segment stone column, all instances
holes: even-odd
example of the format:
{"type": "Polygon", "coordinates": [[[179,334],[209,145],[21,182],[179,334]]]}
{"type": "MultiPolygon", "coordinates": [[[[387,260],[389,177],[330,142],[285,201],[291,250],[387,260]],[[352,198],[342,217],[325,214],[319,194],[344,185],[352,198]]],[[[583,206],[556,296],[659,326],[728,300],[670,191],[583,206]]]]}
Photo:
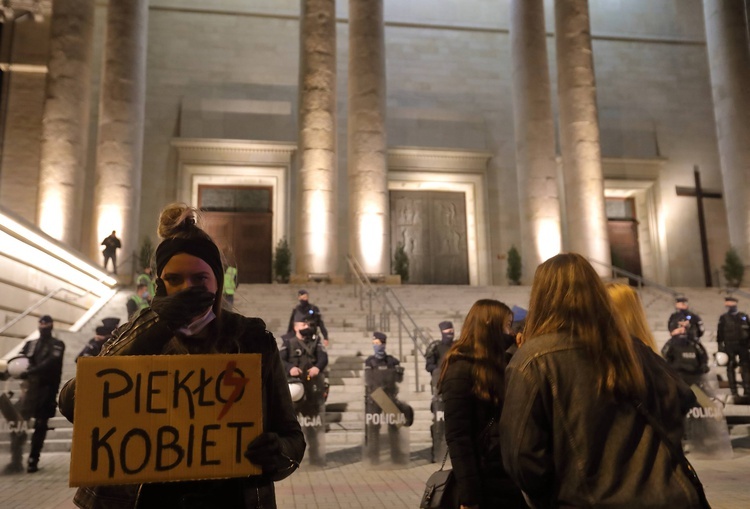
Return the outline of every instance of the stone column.
{"type": "MultiPolygon", "coordinates": [[[[142,154],[143,142],[145,95],[148,0],[110,0],[108,4],[106,38],[100,92],[96,171],[94,195],[92,249],[100,260],[100,242],[114,229],[122,242],[122,248],[118,255],[118,263],[122,263],[139,245],[138,231],[140,204],[142,154]]],[[[128,274],[131,267],[128,263],[122,272],[128,274]]]]}
{"type": "Polygon", "coordinates": [[[383,0],[349,0],[348,118],[348,137],[347,148],[350,222],[350,253],[360,261],[366,273],[388,275],[390,271],[389,220],[389,205],[386,133],[385,129],[386,93],[383,0]]]}
{"type": "Polygon", "coordinates": [[[530,283],[537,265],[561,251],[561,222],[558,190],[554,124],[552,111],[543,0],[511,0],[511,39],[516,166],[522,241],[523,282],[530,283]]]}
{"type": "Polygon", "coordinates": [[[46,233],[76,248],[80,248],[82,207],[82,192],[85,175],[90,103],[90,81],[94,9],[94,0],[56,0],[53,5],[50,29],[50,46],[40,149],[40,165],[36,222],[46,233]]]}
{"type": "Polygon", "coordinates": [[[336,269],[337,235],[336,192],[337,170],[336,141],[337,137],[336,120],[336,33],[335,0],[301,0],[299,102],[299,198],[297,206],[296,273],[304,278],[311,273],[335,274],[336,269]]]}
{"type": "Polygon", "coordinates": [[[746,263],[750,260],[750,211],[747,206],[750,195],[750,183],[747,178],[750,173],[750,49],[743,0],[703,0],[706,35],[716,127],[730,242],[746,263]]]}
{"type": "MultiPolygon", "coordinates": [[[[555,0],[556,47],[557,53],[559,116],[563,168],[567,230],[566,249],[608,265],[611,259],[606,216],[596,97],[596,89],[591,42],[588,0],[555,0]]],[[[608,270],[600,264],[594,264],[595,269],[602,275],[609,274],[608,270]]]]}

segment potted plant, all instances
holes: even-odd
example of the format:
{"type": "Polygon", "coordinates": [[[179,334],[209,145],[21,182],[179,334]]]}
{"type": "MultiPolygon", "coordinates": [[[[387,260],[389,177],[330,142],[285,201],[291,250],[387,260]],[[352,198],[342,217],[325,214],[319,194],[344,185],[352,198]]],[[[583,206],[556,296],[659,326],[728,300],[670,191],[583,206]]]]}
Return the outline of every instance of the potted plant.
{"type": "Polygon", "coordinates": [[[399,275],[402,283],[408,282],[409,276],[409,259],[404,247],[403,243],[399,243],[396,248],[394,255],[393,266],[393,273],[399,275]]]}
{"type": "Polygon", "coordinates": [[[281,238],[277,244],[275,251],[273,262],[275,281],[279,283],[288,283],[291,275],[291,260],[292,254],[287,241],[286,238],[281,238]]]}
{"type": "Polygon", "coordinates": [[[507,268],[506,275],[508,280],[511,285],[521,285],[522,265],[520,253],[513,245],[507,253],[507,268]]]}
{"type": "Polygon", "coordinates": [[[739,288],[742,282],[744,274],[744,265],[734,246],[727,251],[725,258],[725,262],[722,268],[724,276],[727,282],[727,287],[739,288]]]}

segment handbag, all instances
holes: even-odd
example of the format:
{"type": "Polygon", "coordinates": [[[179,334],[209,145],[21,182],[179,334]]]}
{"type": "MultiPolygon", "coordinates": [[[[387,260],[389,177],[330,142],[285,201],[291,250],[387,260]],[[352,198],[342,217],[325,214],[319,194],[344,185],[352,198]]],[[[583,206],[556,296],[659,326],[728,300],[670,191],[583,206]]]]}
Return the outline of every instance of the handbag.
{"type": "MultiPolygon", "coordinates": [[[[458,498],[458,491],[455,476],[452,469],[444,469],[449,452],[446,450],[440,469],[429,476],[419,507],[421,509],[458,509],[460,505],[458,498]]],[[[480,435],[480,441],[484,440],[496,418],[493,417],[486,426],[480,435]]]]}
{"type": "Polygon", "coordinates": [[[452,469],[444,469],[445,464],[448,456],[447,450],[439,470],[430,475],[426,482],[426,486],[419,507],[421,509],[457,509],[459,506],[456,482],[452,469]]]}
{"type": "Polygon", "coordinates": [[[667,448],[673,461],[677,463],[696,490],[702,509],[712,509],[707,499],[704,488],[696,472],[681,448],[670,441],[666,432],[662,426],[644,407],[641,402],[636,402],[635,407],[652,427],[658,436],[667,448]]]}

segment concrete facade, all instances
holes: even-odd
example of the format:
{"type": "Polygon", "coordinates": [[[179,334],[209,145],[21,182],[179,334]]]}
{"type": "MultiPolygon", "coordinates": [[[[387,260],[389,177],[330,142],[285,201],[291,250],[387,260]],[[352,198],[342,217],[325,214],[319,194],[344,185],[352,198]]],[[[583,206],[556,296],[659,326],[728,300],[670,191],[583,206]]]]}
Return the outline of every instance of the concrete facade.
{"type": "MultiPolygon", "coordinates": [[[[692,165],[699,164],[705,189],[722,189],[701,1],[660,2],[633,0],[626,2],[591,2],[590,11],[605,194],[636,196],[646,217],[639,217],[640,248],[645,277],[670,285],[702,285],[701,257],[695,201],[675,196],[675,186],[692,186],[692,165]]],[[[140,232],[153,235],[159,209],[180,195],[178,150],[171,141],[179,138],[220,139],[297,143],[300,2],[293,0],[217,0],[209,6],[201,0],[150,0],[140,232]]],[[[521,245],[512,96],[512,71],[510,37],[510,0],[415,0],[408,2],[384,0],[387,95],[386,128],[388,149],[424,148],[427,155],[436,150],[491,154],[485,168],[477,174],[486,214],[476,238],[487,238],[482,284],[505,284],[506,254],[511,245],[521,245]]],[[[348,32],[348,1],[337,0],[337,73],[338,167],[346,167],[348,32]]],[[[730,243],[723,200],[705,201],[711,265],[719,268],[730,243]]],[[[36,170],[31,160],[21,168],[2,167],[0,198],[24,217],[35,209],[5,189],[36,170]]],[[[557,116],[553,0],[544,1],[554,112],[557,116]]],[[[344,256],[349,250],[348,221],[338,221],[338,273],[345,273],[344,256]]],[[[338,172],[337,217],[349,217],[347,176],[338,172]]],[[[104,4],[96,3],[95,48],[101,45],[104,4]]],[[[286,197],[296,196],[296,164],[291,164],[286,177],[286,197]]],[[[287,216],[281,235],[291,239],[296,227],[293,209],[287,216]]],[[[28,129],[30,140],[35,136],[16,116],[8,117],[7,132],[28,129]]],[[[89,156],[84,191],[90,192],[95,169],[89,156]]],[[[9,112],[23,104],[21,94],[10,97],[9,112]]]]}

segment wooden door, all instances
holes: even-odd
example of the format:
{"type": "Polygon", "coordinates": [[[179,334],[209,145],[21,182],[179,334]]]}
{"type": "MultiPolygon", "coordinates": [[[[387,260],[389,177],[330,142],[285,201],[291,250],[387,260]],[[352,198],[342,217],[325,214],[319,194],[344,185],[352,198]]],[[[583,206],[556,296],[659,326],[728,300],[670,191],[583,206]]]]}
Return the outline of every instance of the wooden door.
{"type": "Polygon", "coordinates": [[[619,199],[613,198],[607,198],[608,224],[608,230],[612,260],[611,264],[641,277],[642,271],[638,235],[638,222],[635,216],[635,204],[632,198],[619,199]]]}
{"type": "Polygon", "coordinates": [[[238,282],[243,283],[270,283],[272,279],[272,229],[273,219],[270,188],[262,187],[222,186],[200,186],[199,191],[199,201],[203,214],[204,226],[227,258],[233,259],[238,270],[238,282]]]}

